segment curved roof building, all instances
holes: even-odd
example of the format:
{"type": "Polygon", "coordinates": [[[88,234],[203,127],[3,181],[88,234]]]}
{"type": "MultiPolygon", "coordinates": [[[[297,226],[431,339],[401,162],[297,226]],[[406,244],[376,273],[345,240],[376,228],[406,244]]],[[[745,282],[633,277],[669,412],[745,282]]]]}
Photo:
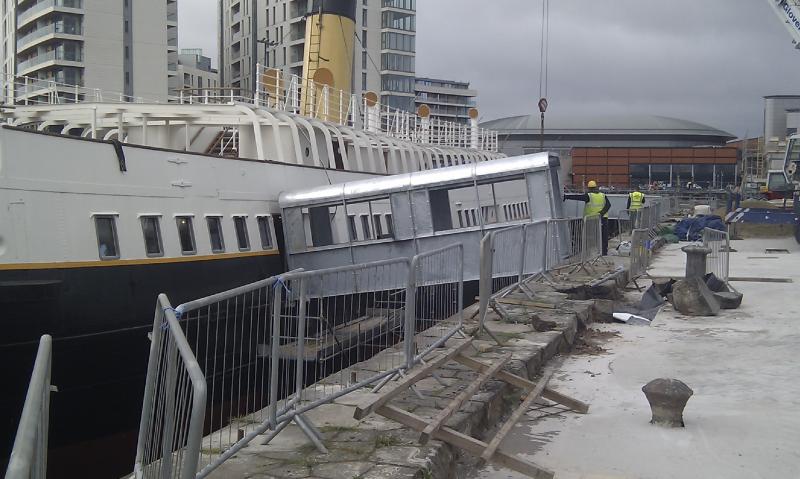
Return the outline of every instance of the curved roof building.
{"type": "MultiPolygon", "coordinates": [[[[562,151],[577,147],[604,147],[627,148],[639,147],[654,148],[680,148],[700,146],[724,146],[728,140],[736,139],[734,135],[707,125],[680,119],[658,116],[640,115],[618,116],[613,115],[572,117],[563,117],[547,115],[545,119],[544,148],[550,151],[562,151]]],[[[519,155],[540,151],[540,118],[538,114],[508,117],[481,123],[482,127],[498,131],[500,151],[508,155],[519,155]]]]}

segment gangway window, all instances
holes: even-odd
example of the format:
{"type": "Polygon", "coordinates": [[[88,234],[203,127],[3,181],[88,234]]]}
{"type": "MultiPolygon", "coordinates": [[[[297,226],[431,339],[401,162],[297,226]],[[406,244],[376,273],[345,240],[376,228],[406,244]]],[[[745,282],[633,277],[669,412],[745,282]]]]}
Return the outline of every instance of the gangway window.
{"type": "Polygon", "coordinates": [[[527,185],[523,176],[514,178],[503,178],[493,182],[485,182],[477,185],[471,184],[448,188],[433,189],[429,191],[432,219],[434,231],[445,231],[459,228],[493,224],[519,220],[521,215],[516,214],[512,206],[527,201],[527,185]]]}
{"type": "Polygon", "coordinates": [[[370,225],[370,219],[369,215],[361,215],[360,220],[361,218],[362,231],[363,229],[364,234],[364,238],[365,240],[372,239],[372,235],[370,225]]]}

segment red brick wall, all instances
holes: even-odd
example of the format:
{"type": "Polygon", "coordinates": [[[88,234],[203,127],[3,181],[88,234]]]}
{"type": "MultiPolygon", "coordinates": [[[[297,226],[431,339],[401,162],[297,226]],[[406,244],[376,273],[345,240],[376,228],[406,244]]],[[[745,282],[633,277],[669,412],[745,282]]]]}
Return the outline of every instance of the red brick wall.
{"type": "Polygon", "coordinates": [[[732,147],[713,148],[573,148],[572,153],[572,181],[575,186],[582,186],[584,181],[595,180],[600,185],[624,187],[630,185],[629,164],[717,164],[736,165],[738,150],[732,147]]]}

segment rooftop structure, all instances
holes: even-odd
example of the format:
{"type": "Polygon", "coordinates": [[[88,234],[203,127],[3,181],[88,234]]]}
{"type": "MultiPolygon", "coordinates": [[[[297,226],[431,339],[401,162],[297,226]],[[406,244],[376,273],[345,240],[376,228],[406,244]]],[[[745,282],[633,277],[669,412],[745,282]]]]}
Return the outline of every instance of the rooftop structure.
{"type": "MultiPolygon", "coordinates": [[[[15,76],[24,76],[39,80],[47,80],[111,92],[128,97],[143,96],[165,100],[170,86],[175,86],[177,71],[177,0],[162,0],[150,2],[139,2],[116,0],[20,0],[15,2],[5,1],[0,6],[3,21],[0,29],[3,45],[0,51],[0,66],[7,81],[15,76]]],[[[35,99],[43,94],[37,83],[26,89],[15,88],[14,93],[19,101],[35,99]]]]}
{"type": "Polygon", "coordinates": [[[468,124],[470,120],[469,109],[476,107],[477,90],[470,89],[470,84],[465,82],[427,78],[415,78],[416,106],[427,105],[430,109],[430,118],[468,124]]]}
{"type": "MultiPolygon", "coordinates": [[[[178,75],[181,80],[181,88],[186,92],[187,90],[202,91],[205,89],[212,90],[219,87],[219,74],[217,70],[211,67],[211,59],[203,54],[203,49],[181,49],[179,56],[178,69],[178,75]]],[[[180,95],[180,92],[172,92],[176,95],[180,95]]]]}

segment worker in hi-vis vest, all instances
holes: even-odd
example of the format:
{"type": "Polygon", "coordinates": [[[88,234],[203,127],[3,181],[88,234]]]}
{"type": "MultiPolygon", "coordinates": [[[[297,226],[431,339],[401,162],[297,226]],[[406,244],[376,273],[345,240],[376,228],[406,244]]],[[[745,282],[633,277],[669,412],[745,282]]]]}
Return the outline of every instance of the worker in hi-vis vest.
{"type": "Polygon", "coordinates": [[[602,232],[601,230],[602,240],[602,253],[605,257],[608,253],[608,235],[609,237],[608,212],[611,207],[611,203],[605,194],[599,191],[596,181],[590,180],[587,185],[589,192],[582,194],[564,194],[564,200],[585,201],[584,216],[590,216],[599,215],[601,218],[602,232]]]}
{"type": "Polygon", "coordinates": [[[645,195],[640,191],[640,187],[638,185],[634,187],[634,191],[630,193],[628,197],[626,209],[633,210],[637,210],[641,209],[645,202],[645,195]]]}

